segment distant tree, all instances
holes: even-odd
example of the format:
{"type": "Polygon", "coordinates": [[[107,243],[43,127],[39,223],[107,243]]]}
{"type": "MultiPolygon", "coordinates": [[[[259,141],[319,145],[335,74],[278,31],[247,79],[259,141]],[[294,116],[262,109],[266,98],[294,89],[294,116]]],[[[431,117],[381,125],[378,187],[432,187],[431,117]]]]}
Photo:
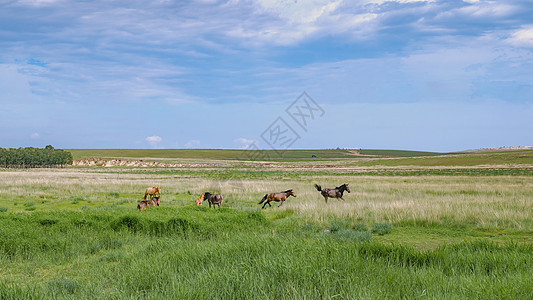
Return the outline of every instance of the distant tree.
{"type": "Polygon", "coordinates": [[[9,167],[22,168],[47,167],[68,165],[72,164],[72,155],[70,152],[59,149],[55,149],[52,145],[48,145],[42,149],[30,147],[14,149],[12,148],[0,148],[0,167],[11,168],[9,167]]]}

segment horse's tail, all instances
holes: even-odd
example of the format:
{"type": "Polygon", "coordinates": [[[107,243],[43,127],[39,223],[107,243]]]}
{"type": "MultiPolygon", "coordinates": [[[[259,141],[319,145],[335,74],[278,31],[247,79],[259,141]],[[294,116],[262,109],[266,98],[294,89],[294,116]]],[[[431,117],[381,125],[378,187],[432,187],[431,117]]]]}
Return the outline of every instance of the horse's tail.
{"type": "Polygon", "coordinates": [[[258,204],[262,204],[267,198],[268,194],[265,194],[265,195],[258,204]]]}
{"type": "Polygon", "coordinates": [[[146,198],[148,194],[147,190],[146,192],[145,190],[144,200],[146,200],[146,198]]]}
{"type": "Polygon", "coordinates": [[[321,186],[317,184],[315,184],[315,188],[320,192],[322,191],[321,186]]]}
{"type": "Polygon", "coordinates": [[[137,209],[141,210],[139,209],[141,209],[140,204],[140,202],[137,206],[137,209]]]}

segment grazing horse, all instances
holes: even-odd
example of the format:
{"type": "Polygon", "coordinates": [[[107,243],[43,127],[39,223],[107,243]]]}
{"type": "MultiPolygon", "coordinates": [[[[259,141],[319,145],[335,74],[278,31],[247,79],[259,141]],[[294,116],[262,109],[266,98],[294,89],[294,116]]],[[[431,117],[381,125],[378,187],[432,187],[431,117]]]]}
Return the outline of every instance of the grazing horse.
{"type": "Polygon", "coordinates": [[[143,200],[138,203],[137,208],[141,211],[145,210],[147,207],[152,206],[160,206],[160,204],[159,197],[152,197],[151,200],[143,200]]]}
{"type": "Polygon", "coordinates": [[[219,209],[223,201],[223,198],[221,194],[212,194],[208,192],[205,192],[203,198],[203,200],[207,200],[209,203],[209,205],[210,209],[212,204],[214,208],[216,204],[217,205],[218,205],[219,209]]]}
{"type": "Polygon", "coordinates": [[[199,196],[201,197],[196,198],[195,201],[197,206],[201,206],[203,201],[204,195],[206,193],[203,193],[199,196]]]}
{"type": "Polygon", "coordinates": [[[145,201],[148,194],[149,195],[152,197],[156,196],[157,193],[159,199],[161,192],[161,188],[155,186],[151,188],[147,188],[145,192],[144,199],[145,201]]]}
{"type": "Polygon", "coordinates": [[[295,193],[291,189],[286,191],[278,193],[274,193],[266,194],[258,204],[263,204],[261,203],[265,202],[262,208],[264,208],[267,204],[271,206],[270,202],[272,201],[281,202],[279,206],[278,207],[282,206],[283,202],[290,196],[296,197],[295,193]]]}
{"type": "Polygon", "coordinates": [[[315,187],[321,194],[325,199],[326,204],[329,196],[329,198],[339,198],[343,200],[346,200],[342,198],[344,190],[350,193],[350,190],[347,183],[333,189],[326,188],[322,189],[320,185],[316,184],[315,183],[315,187]]]}

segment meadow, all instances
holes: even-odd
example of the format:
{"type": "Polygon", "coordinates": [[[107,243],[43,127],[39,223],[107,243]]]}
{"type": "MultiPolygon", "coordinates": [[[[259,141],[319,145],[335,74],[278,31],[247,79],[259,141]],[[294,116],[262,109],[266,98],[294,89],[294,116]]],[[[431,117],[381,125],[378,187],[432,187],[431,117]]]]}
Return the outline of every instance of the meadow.
{"type": "MultiPolygon", "coordinates": [[[[361,157],[346,155],[309,159],[310,152],[302,151],[269,161],[250,161],[236,158],[236,154],[213,150],[183,157],[175,152],[132,151],[127,158],[122,152],[85,150],[88,156],[80,155],[81,149],[74,159],[91,157],[168,161],[179,163],[181,167],[73,167],[53,169],[0,169],[0,299],[383,299],[413,298],[484,299],[532,299],[533,281],[530,269],[533,257],[533,151],[514,151],[503,153],[449,154],[443,155],[375,152],[361,157]],[[161,206],[140,212],[135,208],[146,187],[154,185],[162,186],[161,206]],[[352,191],[341,200],[330,200],[327,205],[313,186],[314,182],[329,188],[348,182],[352,191]],[[298,197],[290,197],[282,206],[263,209],[257,204],[265,193],[293,189],[298,197]],[[223,208],[196,207],[193,201],[205,190],[224,194],[223,208]]],[[[324,156],[335,156],[335,150],[322,150],[324,156]]]]}

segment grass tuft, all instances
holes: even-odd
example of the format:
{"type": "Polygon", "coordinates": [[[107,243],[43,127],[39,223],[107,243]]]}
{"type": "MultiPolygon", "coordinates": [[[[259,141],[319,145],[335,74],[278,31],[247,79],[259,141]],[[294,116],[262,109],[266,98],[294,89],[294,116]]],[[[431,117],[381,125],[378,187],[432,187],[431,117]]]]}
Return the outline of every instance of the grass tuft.
{"type": "Polygon", "coordinates": [[[373,226],[371,231],[373,232],[371,233],[375,233],[379,235],[384,235],[390,233],[392,230],[392,228],[390,224],[386,223],[378,223],[373,226]]]}

